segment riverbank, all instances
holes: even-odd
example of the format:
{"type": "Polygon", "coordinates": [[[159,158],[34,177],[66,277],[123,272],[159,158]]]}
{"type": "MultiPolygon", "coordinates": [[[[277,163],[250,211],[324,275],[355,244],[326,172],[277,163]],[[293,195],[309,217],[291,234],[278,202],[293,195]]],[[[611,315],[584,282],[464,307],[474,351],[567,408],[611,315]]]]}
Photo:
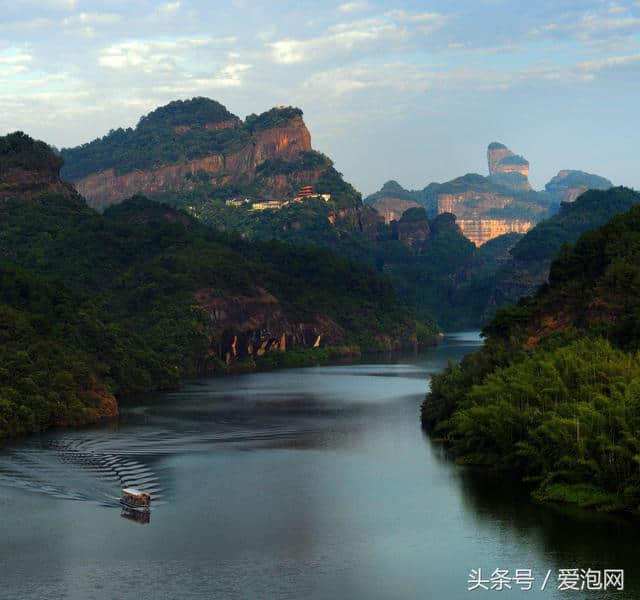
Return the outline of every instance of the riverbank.
{"type": "MultiPolygon", "coordinates": [[[[427,377],[479,346],[478,337],[455,335],[423,354],[304,369],[283,369],[185,381],[179,390],[154,394],[122,404],[120,422],[102,427],[53,431],[19,441],[0,454],[0,502],[3,512],[3,592],[7,597],[34,600],[47,596],[153,600],[159,596],[199,598],[328,598],[413,600],[417,597],[466,600],[469,571],[480,567],[490,575],[494,568],[531,569],[537,585],[527,595],[544,600],[562,600],[563,593],[550,583],[545,592],[538,590],[548,570],[553,577],[570,562],[586,569],[625,568],[625,592],[615,593],[618,600],[634,600],[640,592],[635,566],[638,526],[617,516],[536,505],[523,492],[523,486],[458,467],[441,448],[424,437],[415,417],[427,387],[427,377]],[[120,516],[119,491],[126,486],[154,489],[150,524],[138,524],[120,516]]],[[[594,591],[589,598],[605,600],[594,591]]]]}

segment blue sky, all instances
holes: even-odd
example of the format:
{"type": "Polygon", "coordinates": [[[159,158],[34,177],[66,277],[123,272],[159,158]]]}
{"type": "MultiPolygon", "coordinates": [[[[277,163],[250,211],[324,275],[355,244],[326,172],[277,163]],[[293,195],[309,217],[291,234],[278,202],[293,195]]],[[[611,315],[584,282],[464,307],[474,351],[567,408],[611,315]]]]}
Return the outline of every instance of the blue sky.
{"type": "Polygon", "coordinates": [[[179,0],[166,2],[134,1],[33,0],[0,2],[0,134],[19,129],[59,147],[83,143],[120,126],[134,126],[140,116],[171,100],[202,95],[217,99],[241,117],[282,104],[302,107],[314,147],[330,155],[344,176],[366,194],[393,177],[409,188],[421,188],[431,181],[443,181],[467,172],[486,173],[486,144],[498,139],[531,161],[531,182],[538,189],[560,169],[577,168],[604,175],[617,183],[640,188],[639,148],[640,136],[640,2],[463,0],[454,2],[348,0],[334,2],[229,0],[222,2],[179,0]]]}

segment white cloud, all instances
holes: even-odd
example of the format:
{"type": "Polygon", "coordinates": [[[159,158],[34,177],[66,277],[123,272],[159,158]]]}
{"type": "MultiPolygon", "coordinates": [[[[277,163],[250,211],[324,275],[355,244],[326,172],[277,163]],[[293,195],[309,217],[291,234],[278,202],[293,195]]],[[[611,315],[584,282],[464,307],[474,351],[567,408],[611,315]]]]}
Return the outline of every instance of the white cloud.
{"type": "Polygon", "coordinates": [[[101,26],[108,25],[120,22],[123,19],[121,15],[113,13],[89,13],[83,12],[63,18],[60,24],[65,27],[88,26],[101,26]]]}
{"type": "Polygon", "coordinates": [[[18,65],[33,61],[33,56],[24,50],[14,47],[10,47],[1,52],[0,53],[0,65],[18,65]]]}
{"type": "Polygon", "coordinates": [[[561,39],[577,39],[583,41],[598,38],[609,37],[613,35],[630,34],[640,31],[640,18],[629,13],[625,7],[613,3],[606,10],[569,13],[560,16],[559,20],[532,28],[528,33],[533,37],[551,36],[561,39]]]}
{"type": "Polygon", "coordinates": [[[365,10],[369,8],[368,2],[361,0],[356,0],[348,2],[339,5],[338,10],[343,13],[349,13],[360,12],[365,10]]]}
{"type": "Polygon", "coordinates": [[[57,10],[71,10],[75,9],[78,3],[77,0],[29,0],[29,4],[35,4],[40,7],[48,7],[57,10]]]}
{"type": "Polygon", "coordinates": [[[443,26],[448,18],[438,13],[410,13],[406,11],[389,11],[385,15],[336,24],[329,27],[320,35],[306,39],[288,38],[269,43],[270,58],[276,63],[288,65],[323,59],[361,49],[383,46],[388,50],[406,45],[417,36],[429,33],[443,26]]]}
{"type": "Polygon", "coordinates": [[[166,15],[170,15],[175,13],[179,11],[181,7],[181,1],[175,1],[173,2],[167,2],[162,4],[158,9],[159,12],[166,15]]]}
{"type": "Polygon", "coordinates": [[[144,72],[165,71],[173,70],[179,61],[183,59],[186,54],[195,49],[204,47],[210,44],[211,40],[198,38],[192,39],[187,38],[176,40],[139,40],[117,43],[103,49],[100,53],[98,60],[99,65],[105,67],[116,70],[140,70],[144,72]]]}
{"type": "Polygon", "coordinates": [[[339,96],[363,90],[380,89],[393,89],[403,93],[427,91],[428,85],[427,74],[419,68],[411,65],[397,63],[395,64],[373,65],[358,65],[327,70],[309,77],[303,84],[303,88],[334,96],[339,96]]]}
{"type": "Polygon", "coordinates": [[[635,55],[617,56],[613,56],[601,59],[586,61],[580,64],[579,63],[579,68],[585,71],[593,72],[611,68],[622,67],[634,64],[640,62],[640,54],[633,54],[635,55]]]}

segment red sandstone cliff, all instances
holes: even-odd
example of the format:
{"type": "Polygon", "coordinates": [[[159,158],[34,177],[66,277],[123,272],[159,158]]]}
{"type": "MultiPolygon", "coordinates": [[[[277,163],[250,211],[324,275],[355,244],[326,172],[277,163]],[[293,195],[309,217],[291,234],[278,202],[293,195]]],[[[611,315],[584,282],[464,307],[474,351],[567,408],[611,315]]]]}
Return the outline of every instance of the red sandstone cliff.
{"type": "MultiPolygon", "coordinates": [[[[311,150],[311,137],[302,117],[296,116],[282,126],[259,130],[252,135],[240,148],[227,154],[215,153],[192,160],[173,163],[148,170],[136,170],[118,176],[112,169],[89,175],[73,183],[77,191],[85,197],[90,205],[99,209],[118,202],[137,193],[146,194],[175,190],[190,190],[195,184],[189,177],[203,172],[211,176],[212,182],[217,185],[231,183],[254,176],[256,167],[266,160],[278,158],[292,160],[302,152],[311,150]]],[[[224,128],[235,127],[235,121],[224,121],[224,128]]],[[[220,128],[221,124],[217,122],[216,126],[220,128]]]]}
{"type": "Polygon", "coordinates": [[[523,157],[519,156],[514,153],[504,145],[498,142],[493,142],[488,146],[487,153],[488,166],[490,175],[510,173],[518,173],[525,177],[528,177],[529,171],[529,163],[523,157]]]}

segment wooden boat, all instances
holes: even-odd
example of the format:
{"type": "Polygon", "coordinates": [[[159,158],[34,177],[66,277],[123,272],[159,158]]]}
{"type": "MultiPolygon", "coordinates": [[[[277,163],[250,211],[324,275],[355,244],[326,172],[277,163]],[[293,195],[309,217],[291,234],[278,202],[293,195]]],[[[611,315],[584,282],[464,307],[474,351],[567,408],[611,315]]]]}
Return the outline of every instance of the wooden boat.
{"type": "Polygon", "coordinates": [[[134,488],[123,488],[120,500],[120,504],[129,509],[139,511],[150,511],[151,498],[150,494],[146,493],[134,488]]]}

